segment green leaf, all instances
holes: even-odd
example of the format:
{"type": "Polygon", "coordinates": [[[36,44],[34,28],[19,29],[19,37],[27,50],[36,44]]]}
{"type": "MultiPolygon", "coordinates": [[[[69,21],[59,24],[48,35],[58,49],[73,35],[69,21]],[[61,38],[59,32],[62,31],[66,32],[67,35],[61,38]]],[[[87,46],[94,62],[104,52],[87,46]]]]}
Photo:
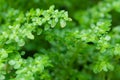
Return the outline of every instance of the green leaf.
{"type": "Polygon", "coordinates": [[[54,19],[53,19],[48,22],[51,26],[53,29],[55,27],[56,23],[54,19]]]}
{"type": "Polygon", "coordinates": [[[14,60],[10,60],[8,63],[11,65],[15,65],[16,61],[14,60]]]}
{"type": "Polygon", "coordinates": [[[60,25],[63,29],[66,25],[66,21],[62,19],[60,21],[60,25]]]}
{"type": "Polygon", "coordinates": [[[34,35],[30,32],[27,33],[27,38],[32,39],[34,39],[34,35]]]}
{"type": "Polygon", "coordinates": [[[5,80],[5,76],[0,74],[0,80],[5,80]]]}
{"type": "Polygon", "coordinates": [[[3,58],[7,58],[8,56],[8,54],[5,49],[0,49],[0,57],[3,58]]]}
{"type": "Polygon", "coordinates": [[[116,44],[115,47],[114,51],[114,55],[120,55],[120,45],[118,44],[116,44]]]}
{"type": "Polygon", "coordinates": [[[44,28],[45,31],[50,29],[50,25],[46,24],[44,28]]]}
{"type": "Polygon", "coordinates": [[[14,67],[14,69],[17,69],[21,67],[21,65],[19,64],[15,64],[14,67]]]}
{"type": "Polygon", "coordinates": [[[22,39],[20,39],[18,43],[19,46],[24,46],[25,44],[24,40],[22,39]]]}

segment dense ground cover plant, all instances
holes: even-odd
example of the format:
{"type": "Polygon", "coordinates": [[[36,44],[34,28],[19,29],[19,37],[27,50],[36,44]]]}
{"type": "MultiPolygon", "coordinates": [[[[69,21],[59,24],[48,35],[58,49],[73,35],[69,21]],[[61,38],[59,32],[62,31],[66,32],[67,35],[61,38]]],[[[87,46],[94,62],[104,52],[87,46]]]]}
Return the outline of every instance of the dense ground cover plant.
{"type": "Polygon", "coordinates": [[[120,78],[120,64],[119,66],[120,60],[120,25],[119,21],[120,17],[120,0],[93,0],[89,1],[83,0],[64,0],[63,2],[55,0],[16,0],[18,1],[10,0],[0,0],[0,80],[119,80],[120,78]]]}

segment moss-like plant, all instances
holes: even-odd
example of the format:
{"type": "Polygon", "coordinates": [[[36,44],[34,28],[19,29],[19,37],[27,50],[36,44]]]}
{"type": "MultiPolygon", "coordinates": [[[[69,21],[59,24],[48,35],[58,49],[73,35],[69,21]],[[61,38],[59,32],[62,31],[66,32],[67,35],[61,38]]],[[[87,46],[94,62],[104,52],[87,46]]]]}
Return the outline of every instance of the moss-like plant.
{"type": "Polygon", "coordinates": [[[16,0],[18,1],[10,0],[0,0],[0,80],[120,80],[120,51],[120,25],[119,21],[120,17],[120,0],[92,0],[93,2],[82,0],[66,0],[62,1],[52,0],[16,0]],[[68,13],[69,15],[71,18],[68,17],[68,13]],[[55,6],[50,6],[54,4],[55,6]]]}

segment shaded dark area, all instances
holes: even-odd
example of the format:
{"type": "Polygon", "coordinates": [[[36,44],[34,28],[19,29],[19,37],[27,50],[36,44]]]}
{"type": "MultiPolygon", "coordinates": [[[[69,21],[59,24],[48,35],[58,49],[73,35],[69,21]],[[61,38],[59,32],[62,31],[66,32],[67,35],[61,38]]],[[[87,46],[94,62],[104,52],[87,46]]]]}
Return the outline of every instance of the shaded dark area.
{"type": "Polygon", "coordinates": [[[33,50],[26,51],[28,50],[22,50],[25,51],[25,54],[21,56],[22,58],[27,59],[29,57],[34,57],[34,55],[38,52],[33,50]]]}
{"type": "Polygon", "coordinates": [[[87,44],[91,45],[95,45],[94,44],[93,42],[87,42],[87,44]]]}
{"type": "Polygon", "coordinates": [[[116,27],[116,26],[120,25],[120,21],[119,23],[120,19],[120,13],[116,12],[118,11],[112,10],[110,13],[112,17],[112,28],[116,27]]]}
{"type": "Polygon", "coordinates": [[[34,57],[34,54],[38,53],[42,54],[41,50],[43,49],[48,50],[49,50],[51,46],[49,42],[45,40],[44,39],[45,35],[35,35],[35,39],[33,40],[27,40],[25,46],[23,46],[23,48],[19,51],[25,51],[25,55],[22,55],[22,57],[26,59],[26,58],[30,57],[34,57]]]}

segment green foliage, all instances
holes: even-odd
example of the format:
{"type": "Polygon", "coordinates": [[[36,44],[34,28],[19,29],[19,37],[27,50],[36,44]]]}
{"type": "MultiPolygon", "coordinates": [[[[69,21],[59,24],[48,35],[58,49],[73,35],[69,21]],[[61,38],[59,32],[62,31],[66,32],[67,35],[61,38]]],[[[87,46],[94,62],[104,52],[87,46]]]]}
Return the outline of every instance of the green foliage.
{"type": "Polygon", "coordinates": [[[120,0],[94,0],[90,1],[80,0],[63,0],[62,2],[58,0],[18,0],[17,1],[11,0],[0,0],[0,80],[120,80],[120,64],[119,66],[120,60],[120,26],[119,22],[120,16],[120,0]],[[68,17],[68,13],[69,15],[71,18],[68,17]]]}

